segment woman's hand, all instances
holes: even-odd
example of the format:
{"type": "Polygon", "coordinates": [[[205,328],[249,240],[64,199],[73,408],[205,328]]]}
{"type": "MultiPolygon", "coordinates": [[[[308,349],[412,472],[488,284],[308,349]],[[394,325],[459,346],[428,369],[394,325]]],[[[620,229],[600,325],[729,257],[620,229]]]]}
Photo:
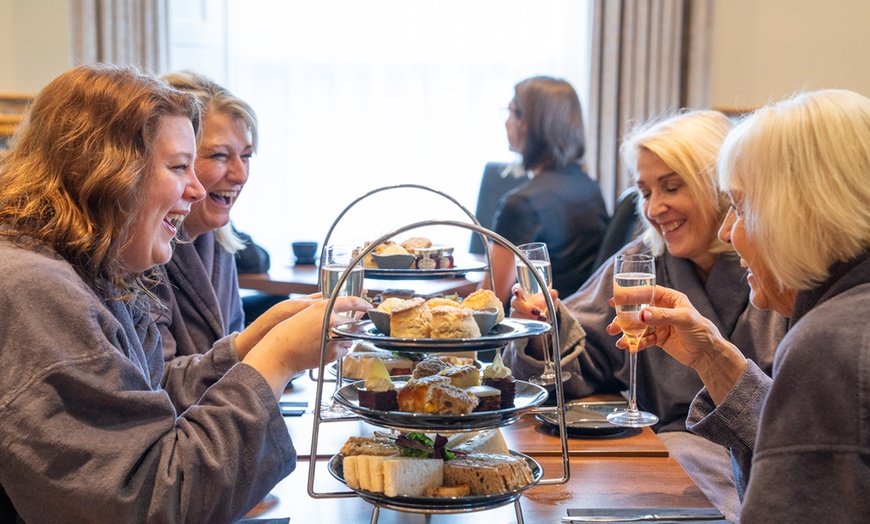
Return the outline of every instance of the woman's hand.
{"type": "MultiPolygon", "coordinates": [[[[528,302],[519,284],[515,284],[512,288],[512,292],[510,316],[514,318],[521,318],[549,322],[547,307],[544,297],[540,294],[532,296],[528,302]]],[[[550,290],[550,295],[555,307],[558,307],[558,292],[555,290],[550,290]]]]}
{"type": "MultiPolygon", "coordinates": [[[[722,336],[716,326],[698,312],[684,294],[662,286],[656,286],[654,305],[643,310],[641,320],[649,326],[647,333],[641,340],[639,346],[640,350],[652,346],[659,346],[679,362],[694,369],[699,375],[717,404],[723,400],[747,365],[746,359],[735,346],[722,336]]],[[[615,319],[605,330],[613,336],[622,332],[616,319],[615,319]]],[[[624,339],[620,339],[616,345],[625,350],[628,346],[624,339]]]]}
{"type": "MultiPolygon", "coordinates": [[[[320,365],[320,351],[322,343],[324,318],[328,301],[317,299],[291,317],[278,323],[248,352],[243,361],[258,370],[270,384],[278,399],[289,381],[298,371],[312,368],[320,365]]],[[[337,313],[364,312],[372,307],[368,302],[359,297],[340,297],[335,302],[330,322],[331,327],[347,322],[348,318],[337,313]]],[[[351,341],[338,341],[327,344],[326,362],[331,362],[344,356],[351,341]]]]}
{"type": "Polygon", "coordinates": [[[236,340],[236,349],[240,360],[244,359],[247,354],[262,338],[268,332],[279,323],[297,314],[311,305],[322,301],[322,293],[316,293],[305,296],[281,301],[264,312],[239,334],[236,340]]]}

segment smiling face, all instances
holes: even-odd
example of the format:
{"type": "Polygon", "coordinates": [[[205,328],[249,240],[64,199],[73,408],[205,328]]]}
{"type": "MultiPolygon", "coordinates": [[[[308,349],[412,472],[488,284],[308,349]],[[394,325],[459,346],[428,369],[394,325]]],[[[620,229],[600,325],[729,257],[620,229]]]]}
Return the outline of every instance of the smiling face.
{"type": "Polygon", "coordinates": [[[705,218],[693,196],[686,182],[656,155],[647,149],[641,148],[638,155],[637,166],[637,187],[643,199],[643,208],[645,216],[663,237],[669,253],[674,256],[689,259],[704,271],[710,271],[717,255],[709,252],[710,246],[715,237],[718,225],[705,218]]]}
{"type": "Polygon", "coordinates": [[[220,228],[229,222],[229,214],[248,178],[250,157],[253,153],[253,148],[248,130],[243,119],[220,113],[209,113],[203,119],[203,134],[198,156],[196,160],[196,173],[207,194],[205,198],[194,205],[191,214],[185,222],[185,231],[192,240],[206,232],[220,228]]]}
{"type": "Polygon", "coordinates": [[[791,316],[796,296],[796,290],[787,289],[780,291],[769,268],[758,256],[758,248],[755,244],[747,235],[743,214],[742,196],[737,192],[732,192],[732,204],[719,231],[719,238],[724,242],[732,244],[735,250],[741,256],[741,264],[747,267],[747,280],[750,286],[750,301],[756,308],[765,310],[770,309],[787,316],[791,316]]]}
{"type": "Polygon", "coordinates": [[[167,116],[160,120],[151,148],[146,187],[142,206],[128,232],[128,236],[120,253],[120,258],[131,273],[140,273],[154,266],[168,262],[172,253],[171,242],[177,233],[175,224],[188,214],[192,203],[202,198],[205,194],[193,170],[193,164],[196,154],[195,136],[191,122],[187,117],[167,116]]]}

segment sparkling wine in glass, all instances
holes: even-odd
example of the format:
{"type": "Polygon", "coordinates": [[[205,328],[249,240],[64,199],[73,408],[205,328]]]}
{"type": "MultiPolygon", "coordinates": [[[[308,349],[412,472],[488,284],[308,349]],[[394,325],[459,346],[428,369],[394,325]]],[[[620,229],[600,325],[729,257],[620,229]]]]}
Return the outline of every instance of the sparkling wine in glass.
{"type": "MultiPolygon", "coordinates": [[[[541,295],[545,292],[549,292],[552,286],[552,269],[546,244],[541,242],[535,242],[517,246],[518,250],[530,260],[531,267],[525,264],[519,257],[515,257],[517,276],[526,301],[531,301],[535,295],[541,295]],[[535,272],[539,274],[546,285],[546,289],[542,289],[534,276],[535,272]]],[[[545,363],[543,372],[539,375],[530,377],[529,382],[544,386],[555,384],[556,380],[555,368],[550,353],[547,335],[542,338],[544,346],[543,354],[545,363]]],[[[562,376],[563,381],[570,377],[570,373],[563,371],[562,376]]]]}
{"type": "MultiPolygon", "coordinates": [[[[332,245],[324,249],[321,259],[319,286],[324,300],[330,299],[333,295],[342,296],[361,296],[363,292],[364,276],[362,263],[358,262],[352,269],[343,285],[338,285],[341,277],[350,266],[355,257],[357,250],[356,246],[332,245]]],[[[328,418],[341,417],[351,414],[334,400],[335,395],[342,386],[342,359],[336,359],[336,366],[337,376],[331,402],[322,402],[321,407],[321,416],[328,418]]],[[[347,316],[353,318],[353,313],[343,313],[347,316]]]]}
{"type": "Polygon", "coordinates": [[[629,366],[630,374],[628,409],[608,414],[607,419],[616,425],[628,427],[641,427],[653,425],[658,422],[658,416],[638,410],[636,401],[637,363],[638,344],[648,328],[640,320],[641,311],[652,303],[654,297],[655,281],[655,267],[654,256],[638,254],[617,255],[614,270],[614,300],[618,321],[629,347],[629,366]]]}

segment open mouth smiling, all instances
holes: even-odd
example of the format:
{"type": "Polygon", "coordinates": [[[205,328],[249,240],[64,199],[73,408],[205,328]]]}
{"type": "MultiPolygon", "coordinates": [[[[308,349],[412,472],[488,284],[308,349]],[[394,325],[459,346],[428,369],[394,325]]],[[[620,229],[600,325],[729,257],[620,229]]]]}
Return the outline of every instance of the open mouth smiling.
{"type": "Polygon", "coordinates": [[[662,234],[666,234],[671,232],[675,230],[684,224],[686,220],[676,220],[678,221],[673,221],[666,224],[660,224],[659,227],[662,234]]]}
{"type": "Polygon", "coordinates": [[[209,198],[214,201],[222,205],[227,206],[231,206],[238,195],[240,191],[220,191],[209,193],[209,198]]]}

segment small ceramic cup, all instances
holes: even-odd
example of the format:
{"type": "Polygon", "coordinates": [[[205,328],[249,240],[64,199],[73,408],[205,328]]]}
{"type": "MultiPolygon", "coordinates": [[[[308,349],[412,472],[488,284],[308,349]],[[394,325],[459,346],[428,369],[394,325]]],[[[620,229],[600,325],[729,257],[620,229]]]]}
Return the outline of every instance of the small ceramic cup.
{"type": "Polygon", "coordinates": [[[296,258],[296,265],[309,265],[316,263],[318,242],[300,241],[291,243],[292,252],[296,258]]]}

